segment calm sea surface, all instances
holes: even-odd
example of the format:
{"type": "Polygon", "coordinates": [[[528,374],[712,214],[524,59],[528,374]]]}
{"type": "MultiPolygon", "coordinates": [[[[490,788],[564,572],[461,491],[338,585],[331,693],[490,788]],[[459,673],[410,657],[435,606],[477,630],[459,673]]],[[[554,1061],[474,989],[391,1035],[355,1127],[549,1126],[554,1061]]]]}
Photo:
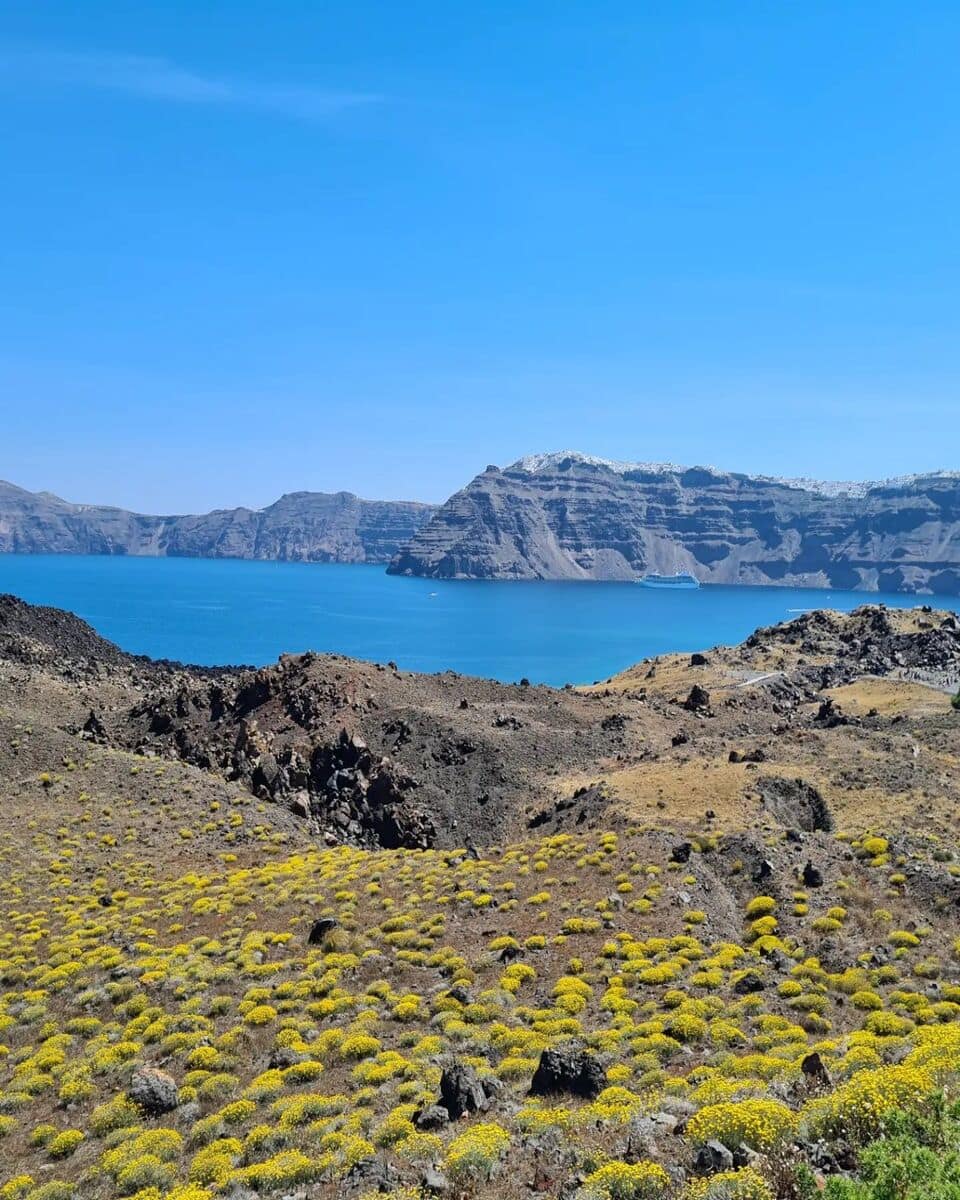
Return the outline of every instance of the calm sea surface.
{"type": "MultiPolygon", "coordinates": [[[[758,626],[785,620],[806,609],[827,606],[846,610],[868,601],[907,605],[924,602],[913,597],[804,589],[708,587],[692,591],[659,591],[621,583],[558,583],[448,582],[390,577],[378,566],[293,564],[223,560],[0,555],[0,591],[73,611],[127,651],[201,664],[266,664],[284,652],[329,651],[381,662],[393,660],[405,669],[432,672],[448,669],[510,681],[523,677],[556,685],[601,679],[646,656],[669,651],[687,651],[740,640],[758,626]]],[[[935,605],[960,610],[960,598],[935,598],[935,605]]]]}

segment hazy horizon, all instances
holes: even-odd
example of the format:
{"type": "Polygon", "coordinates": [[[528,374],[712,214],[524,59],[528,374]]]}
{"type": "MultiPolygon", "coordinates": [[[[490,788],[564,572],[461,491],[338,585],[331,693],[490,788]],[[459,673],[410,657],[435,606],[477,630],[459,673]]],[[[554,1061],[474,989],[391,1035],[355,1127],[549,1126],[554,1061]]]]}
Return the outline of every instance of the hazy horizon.
{"type": "MultiPolygon", "coordinates": [[[[262,504],[252,504],[241,501],[235,504],[214,504],[206,509],[188,510],[182,507],[151,510],[134,508],[109,499],[67,495],[55,487],[28,488],[14,479],[0,478],[0,484],[5,483],[35,494],[47,493],[67,502],[86,506],[123,508],[146,515],[173,516],[184,516],[225,509],[244,508],[256,511],[268,507],[286,495],[307,492],[319,492],[329,494],[349,492],[364,500],[403,501],[441,506],[448,498],[467,484],[490,465],[494,465],[504,469],[529,456],[521,455],[507,462],[490,464],[479,467],[446,495],[436,500],[425,499],[414,494],[399,494],[386,496],[367,496],[351,488],[289,488],[262,504]]],[[[953,472],[953,468],[941,467],[918,472],[903,472],[898,476],[875,477],[871,479],[829,479],[811,476],[775,476],[789,483],[859,484],[866,483],[880,484],[904,476],[953,472]]],[[[645,463],[610,459],[616,465],[647,465],[664,466],[673,465],[686,469],[713,469],[730,473],[769,477],[769,473],[741,471],[738,467],[715,463],[685,463],[669,464],[664,461],[649,460],[645,463]]],[[[571,452],[590,458],[602,458],[589,452],[568,448],[562,451],[544,451],[546,455],[571,452]]]]}
{"type": "Polygon", "coordinates": [[[34,5],[16,1],[0,17],[0,126],[4,148],[3,324],[0,328],[1,477],[26,488],[153,513],[267,505],[288,490],[351,491],[366,497],[442,501],[484,466],[567,445],[605,458],[708,463],[753,474],[859,480],[959,466],[960,286],[955,216],[960,200],[956,151],[960,98],[954,85],[960,10],[944,3],[727,7],[694,0],[658,8],[613,2],[452,7],[430,0],[399,8],[378,3],[197,6],[174,0],[162,4],[34,5]]]}

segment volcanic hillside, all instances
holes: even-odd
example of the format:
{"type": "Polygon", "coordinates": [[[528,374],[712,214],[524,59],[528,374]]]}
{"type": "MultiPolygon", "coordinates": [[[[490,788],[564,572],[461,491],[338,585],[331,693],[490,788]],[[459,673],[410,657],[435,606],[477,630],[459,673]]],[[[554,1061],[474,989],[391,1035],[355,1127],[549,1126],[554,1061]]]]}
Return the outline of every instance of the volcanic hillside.
{"type": "Polygon", "coordinates": [[[0,1200],[254,1200],[254,1196],[561,1197],[571,1200],[806,1200],[823,1188],[834,1200],[882,1200],[872,1173],[889,1169],[922,1181],[924,1200],[949,1197],[960,1118],[937,1095],[954,1095],[960,1063],[960,852],[956,832],[960,715],[950,704],[960,678],[960,632],[955,616],[928,609],[811,613],[731,647],[649,660],[593,688],[556,690],[443,675],[421,676],[332,656],[298,655],[266,669],[203,670],[127,656],[70,615],[0,600],[0,1200]]]}
{"type": "Polygon", "coordinates": [[[960,796],[950,695],[960,681],[960,627],[954,614],[866,606],[849,615],[818,611],[755,633],[740,646],[650,660],[594,687],[558,690],[526,685],[509,685],[448,673],[425,676],[331,655],[292,655],[265,669],[198,669],[126,656],[71,615],[28,606],[11,598],[0,602],[0,675],[45,726],[81,731],[100,744],[197,766],[292,810],[329,843],[392,847],[456,846],[523,834],[524,829],[668,816],[674,826],[752,829],[760,822],[807,828],[810,797],[835,826],[852,817],[884,820],[894,814],[949,827],[960,796]]]}

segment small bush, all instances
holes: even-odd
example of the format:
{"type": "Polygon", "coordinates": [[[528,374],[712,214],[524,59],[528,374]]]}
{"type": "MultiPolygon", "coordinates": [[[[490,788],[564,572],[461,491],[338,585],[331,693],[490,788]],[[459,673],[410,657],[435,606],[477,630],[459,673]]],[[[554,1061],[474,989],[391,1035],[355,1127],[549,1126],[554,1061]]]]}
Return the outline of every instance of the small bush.
{"type": "Polygon", "coordinates": [[[934,1098],[928,1114],[920,1117],[898,1113],[885,1120],[883,1127],[884,1137],[875,1141],[860,1153],[859,1180],[830,1179],[823,1194],[828,1200],[886,1200],[889,1196],[902,1200],[952,1200],[960,1194],[960,1153],[956,1150],[960,1139],[960,1109],[956,1104],[947,1109],[939,1098],[934,1098]]]}
{"type": "Polygon", "coordinates": [[[722,1171],[713,1176],[694,1180],[688,1183],[681,1194],[682,1200],[774,1200],[774,1194],[769,1185],[757,1171],[749,1167],[738,1170],[722,1171]]]}
{"type": "Polygon", "coordinates": [[[62,1159],[72,1155],[84,1139],[83,1131],[76,1129],[69,1129],[58,1134],[47,1144],[47,1151],[53,1159],[62,1159]]]}
{"type": "Polygon", "coordinates": [[[642,1161],[630,1164],[620,1161],[614,1161],[604,1164],[585,1178],[583,1187],[578,1194],[580,1200],[646,1200],[655,1200],[664,1195],[670,1184],[670,1179],[663,1167],[650,1161],[642,1161]]]}
{"type": "Polygon", "coordinates": [[[715,1139],[733,1150],[742,1143],[762,1153],[772,1149],[794,1133],[797,1118],[788,1107],[778,1101],[747,1098],[734,1103],[724,1102],[705,1106],[690,1119],[687,1128],[688,1136],[696,1143],[702,1144],[715,1139]]]}
{"type": "Polygon", "coordinates": [[[510,1145],[510,1137],[506,1130],[494,1123],[478,1123],[455,1138],[449,1145],[445,1161],[446,1171],[457,1184],[473,1180],[489,1180],[500,1159],[510,1145]]]}

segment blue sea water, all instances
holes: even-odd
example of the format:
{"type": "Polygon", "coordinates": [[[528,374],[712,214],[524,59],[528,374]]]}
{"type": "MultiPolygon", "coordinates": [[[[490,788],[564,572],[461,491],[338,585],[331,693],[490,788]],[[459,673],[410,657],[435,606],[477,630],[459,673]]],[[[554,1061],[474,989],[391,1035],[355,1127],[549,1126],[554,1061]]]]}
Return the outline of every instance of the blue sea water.
{"type": "MultiPolygon", "coordinates": [[[[808,608],[827,607],[848,610],[868,601],[907,606],[925,602],[915,597],[785,588],[705,587],[698,590],[655,590],[622,583],[443,582],[387,576],[380,566],[299,564],[226,560],[0,555],[0,591],[75,612],[127,651],[200,664],[266,664],[286,652],[335,652],[379,662],[394,661],[404,669],[433,672],[449,669],[509,681],[523,678],[555,685],[599,680],[649,655],[739,641],[758,626],[785,620],[808,608]]],[[[960,598],[936,598],[935,605],[960,610],[960,598]]]]}

